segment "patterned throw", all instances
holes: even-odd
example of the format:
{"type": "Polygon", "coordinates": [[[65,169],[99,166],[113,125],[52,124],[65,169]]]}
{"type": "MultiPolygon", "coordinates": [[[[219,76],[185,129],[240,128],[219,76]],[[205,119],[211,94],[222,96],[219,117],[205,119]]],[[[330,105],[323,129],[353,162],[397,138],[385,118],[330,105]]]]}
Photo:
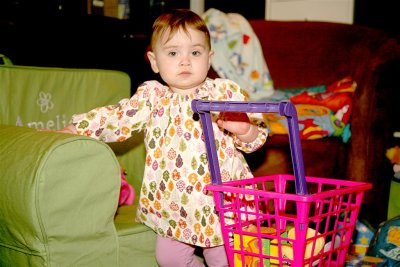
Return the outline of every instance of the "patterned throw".
{"type": "Polygon", "coordinates": [[[274,93],[273,82],[270,76],[263,54],[261,46],[258,39],[248,21],[242,15],[235,13],[224,13],[216,9],[211,8],[205,12],[202,16],[205,21],[210,32],[211,38],[212,48],[215,53],[213,57],[212,64],[213,69],[217,72],[220,77],[229,79],[236,82],[250,94],[250,100],[258,100],[267,98],[274,93]]]}

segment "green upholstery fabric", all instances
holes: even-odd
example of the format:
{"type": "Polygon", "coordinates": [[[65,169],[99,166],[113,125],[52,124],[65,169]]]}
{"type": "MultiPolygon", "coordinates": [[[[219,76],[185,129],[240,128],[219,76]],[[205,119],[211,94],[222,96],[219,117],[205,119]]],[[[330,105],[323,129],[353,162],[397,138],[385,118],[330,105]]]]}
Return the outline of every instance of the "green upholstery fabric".
{"type": "Polygon", "coordinates": [[[1,103],[0,108],[0,122],[10,124],[35,128],[40,128],[59,129],[65,126],[69,121],[72,114],[85,112],[100,105],[115,104],[123,97],[128,97],[130,93],[130,80],[128,75],[122,72],[105,70],[81,69],[47,68],[18,66],[10,65],[12,66],[0,66],[1,83],[0,98],[1,103]]]}
{"type": "MultiPolygon", "coordinates": [[[[44,128],[53,129],[59,129],[68,124],[73,114],[85,112],[99,106],[115,104],[122,99],[130,96],[130,77],[124,72],[108,70],[87,69],[48,68],[10,65],[0,65],[0,123],[40,129],[44,128]]],[[[128,174],[126,179],[136,187],[140,189],[140,180],[144,167],[144,147],[141,133],[123,144],[116,144],[112,145],[122,165],[128,174]]]]}
{"type": "Polygon", "coordinates": [[[136,208],[136,204],[131,206],[121,206],[118,210],[115,220],[115,224],[118,235],[120,247],[119,254],[120,252],[120,266],[141,266],[145,267],[158,266],[154,256],[155,240],[156,234],[146,226],[141,224],[134,223],[134,216],[136,208]],[[132,240],[132,236],[134,236],[134,240],[132,240]]]}
{"type": "Polygon", "coordinates": [[[143,136],[139,134],[122,143],[105,144],[88,138],[51,132],[38,132],[29,128],[44,128],[59,129],[68,123],[72,114],[88,111],[94,107],[115,104],[121,99],[130,96],[130,80],[128,75],[122,72],[105,70],[50,68],[0,65],[0,125],[0,181],[0,266],[142,266],[146,267],[157,266],[154,256],[155,234],[151,229],[134,221],[136,203],[132,206],[124,206],[117,209],[120,182],[119,163],[127,173],[126,178],[134,188],[138,197],[145,162],[143,136]]]}
{"type": "Polygon", "coordinates": [[[3,125],[0,129],[0,186],[2,191],[0,205],[1,214],[0,233],[0,241],[2,248],[0,252],[0,265],[25,266],[118,266],[118,239],[115,233],[114,215],[117,208],[120,182],[119,165],[110,147],[90,138],[50,132],[39,132],[35,130],[3,125]]]}

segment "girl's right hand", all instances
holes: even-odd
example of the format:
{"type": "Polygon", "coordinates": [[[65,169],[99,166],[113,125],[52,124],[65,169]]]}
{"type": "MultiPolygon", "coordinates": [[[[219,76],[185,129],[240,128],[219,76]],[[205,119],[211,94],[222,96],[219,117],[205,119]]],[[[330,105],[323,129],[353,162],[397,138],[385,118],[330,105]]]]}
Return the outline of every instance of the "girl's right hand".
{"type": "Polygon", "coordinates": [[[76,127],[72,124],[70,124],[65,127],[61,129],[56,131],[57,132],[66,133],[73,134],[77,134],[76,127]]]}

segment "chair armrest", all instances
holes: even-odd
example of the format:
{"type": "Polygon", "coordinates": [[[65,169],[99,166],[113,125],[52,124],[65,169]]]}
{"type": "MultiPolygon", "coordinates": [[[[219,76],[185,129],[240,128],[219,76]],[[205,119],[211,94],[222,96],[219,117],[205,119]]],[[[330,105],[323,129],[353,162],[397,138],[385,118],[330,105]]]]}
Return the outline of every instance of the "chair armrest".
{"type": "Polygon", "coordinates": [[[6,125],[0,125],[0,265],[8,259],[14,259],[13,263],[20,266],[28,265],[32,262],[39,262],[43,265],[53,265],[57,266],[68,265],[91,266],[95,263],[99,266],[116,266],[118,259],[118,242],[114,222],[114,216],[117,209],[120,185],[120,171],[118,162],[112,150],[106,145],[91,138],[53,132],[39,132],[33,129],[6,125]]]}

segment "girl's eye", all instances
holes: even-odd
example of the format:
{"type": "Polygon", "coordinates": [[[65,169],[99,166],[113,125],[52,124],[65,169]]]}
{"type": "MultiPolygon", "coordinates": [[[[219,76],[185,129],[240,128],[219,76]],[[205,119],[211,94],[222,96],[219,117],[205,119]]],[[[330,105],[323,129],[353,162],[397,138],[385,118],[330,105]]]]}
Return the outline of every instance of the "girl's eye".
{"type": "Polygon", "coordinates": [[[192,54],[194,56],[200,56],[201,55],[200,51],[193,51],[192,54]]]}
{"type": "Polygon", "coordinates": [[[167,54],[170,56],[176,56],[177,53],[174,51],[172,51],[167,54]]]}

